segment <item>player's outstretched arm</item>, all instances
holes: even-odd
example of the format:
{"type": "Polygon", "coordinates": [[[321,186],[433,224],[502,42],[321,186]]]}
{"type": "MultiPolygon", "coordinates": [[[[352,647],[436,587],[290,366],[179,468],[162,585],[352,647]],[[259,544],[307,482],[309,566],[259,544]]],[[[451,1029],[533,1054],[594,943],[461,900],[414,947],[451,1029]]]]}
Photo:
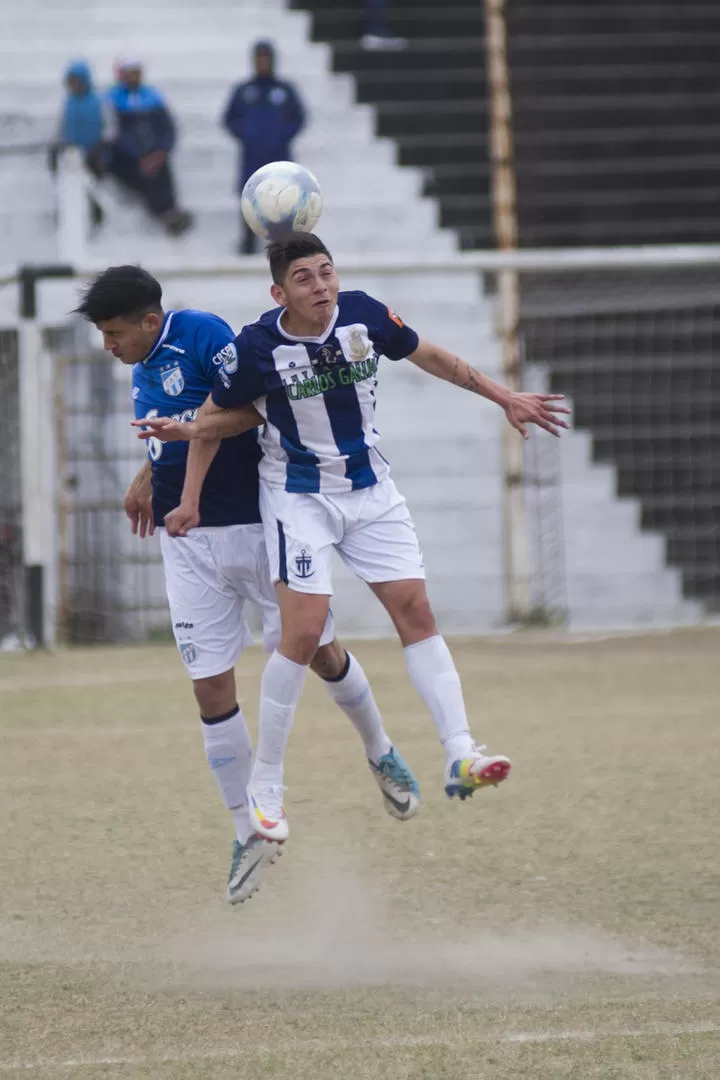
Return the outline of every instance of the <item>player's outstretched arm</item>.
{"type": "Polygon", "coordinates": [[[560,402],[564,401],[564,395],[524,393],[512,391],[474,369],[471,365],[442,347],[420,340],[417,349],[407,358],[427,373],[485,398],[497,404],[503,409],[510,424],[527,439],[529,434],[525,425],[532,423],[557,436],[569,425],[557,414],[567,414],[571,411],[560,402]]]}
{"type": "MultiPolygon", "coordinates": [[[[230,431],[230,423],[223,424],[224,415],[227,411],[219,408],[209,396],[200,408],[194,425],[199,432],[190,442],[187,459],[185,476],[180,505],[164,517],[164,524],[169,534],[175,536],[183,536],[200,524],[200,497],[207,473],[224,437],[228,434],[239,434],[237,430],[230,431]],[[210,435],[211,430],[217,433],[210,435]]],[[[242,417],[243,423],[251,421],[255,417],[242,417]]],[[[237,417],[230,416],[233,423],[237,427],[237,417]]],[[[238,412],[244,410],[232,410],[238,412]]]]}
{"type": "Polygon", "coordinates": [[[130,521],[132,533],[143,538],[147,535],[153,535],[155,530],[152,508],[152,486],[150,461],[146,461],[141,467],[125,493],[123,504],[123,508],[130,521]]]}
{"type": "Polygon", "coordinates": [[[167,417],[144,418],[132,421],[132,425],[141,429],[138,433],[138,438],[144,440],[156,438],[163,442],[221,439],[244,433],[264,423],[263,419],[251,404],[228,410],[218,407],[209,397],[203,405],[194,421],[183,422],[167,417]]]}

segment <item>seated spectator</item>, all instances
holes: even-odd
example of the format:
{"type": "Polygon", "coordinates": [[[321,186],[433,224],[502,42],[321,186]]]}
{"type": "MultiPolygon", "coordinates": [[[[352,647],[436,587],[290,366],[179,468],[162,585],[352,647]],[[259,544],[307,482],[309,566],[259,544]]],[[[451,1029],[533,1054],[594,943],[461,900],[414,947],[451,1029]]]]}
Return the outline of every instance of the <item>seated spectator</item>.
{"type": "MultiPolygon", "coordinates": [[[[105,148],[103,138],[105,123],[102,98],[95,92],[89,65],[84,60],[75,60],[67,66],[63,79],[67,93],[60,117],[56,141],[50,146],[50,168],[56,172],[59,153],[66,147],[76,147],[83,153],[85,164],[95,177],[100,177],[103,173],[105,148]]],[[[94,199],[90,196],[90,210],[92,223],[98,226],[103,218],[102,209],[94,199]]]]}
{"type": "MultiPolygon", "coordinates": [[[[242,154],[238,177],[238,189],[240,193],[249,177],[259,168],[274,161],[292,160],[292,141],[304,126],[305,114],[300,97],[291,83],[278,79],[275,74],[275,48],[270,41],[259,41],[253,46],[254,77],[234,87],[223,116],[223,125],[238,142],[242,154]]],[[[241,216],[241,233],[239,248],[241,254],[253,254],[256,248],[256,238],[241,216]]]]}
{"type": "Polygon", "coordinates": [[[366,0],[366,31],[361,40],[362,47],[367,50],[403,50],[408,44],[405,38],[394,36],[390,31],[387,14],[388,0],[366,0]]]}
{"type": "Polygon", "coordinates": [[[107,98],[112,111],[116,132],[110,146],[108,170],[117,180],[140,196],[150,214],[160,220],[170,235],[179,235],[192,225],[192,214],[177,207],[174,183],[169,158],[175,143],[175,125],[162,95],[155,89],[144,84],[142,80],[142,64],[137,60],[125,57],[116,64],[117,83],[109,90],[107,98]]]}

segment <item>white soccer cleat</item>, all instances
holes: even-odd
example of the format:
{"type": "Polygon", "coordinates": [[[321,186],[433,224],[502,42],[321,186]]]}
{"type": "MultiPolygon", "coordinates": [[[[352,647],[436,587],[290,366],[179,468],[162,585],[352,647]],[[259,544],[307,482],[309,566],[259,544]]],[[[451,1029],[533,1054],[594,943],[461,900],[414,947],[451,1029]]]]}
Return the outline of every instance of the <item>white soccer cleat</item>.
{"type": "Polygon", "coordinates": [[[468,798],[477,790],[490,786],[496,786],[507,778],[511,768],[511,761],[503,755],[488,756],[482,753],[487,747],[475,747],[469,756],[448,763],[445,772],[445,792],[449,799],[457,795],[462,800],[468,798]]]}
{"type": "Polygon", "coordinates": [[[258,785],[248,787],[248,799],[251,825],[255,833],[264,838],[279,843],[283,843],[288,839],[289,829],[283,803],[285,788],[281,785],[258,785]]]}
{"type": "Polygon", "coordinates": [[[234,905],[242,903],[251,897],[259,888],[263,868],[273,863],[282,852],[280,846],[257,835],[251,835],[245,844],[235,841],[233,849],[233,856],[226,894],[228,902],[234,905]]]}
{"type": "Polygon", "coordinates": [[[406,821],[415,815],[420,806],[420,791],[418,783],[409,767],[394,746],[390,751],[381,758],[377,764],[368,759],[370,768],[382,794],[386,811],[398,820],[406,821]]]}

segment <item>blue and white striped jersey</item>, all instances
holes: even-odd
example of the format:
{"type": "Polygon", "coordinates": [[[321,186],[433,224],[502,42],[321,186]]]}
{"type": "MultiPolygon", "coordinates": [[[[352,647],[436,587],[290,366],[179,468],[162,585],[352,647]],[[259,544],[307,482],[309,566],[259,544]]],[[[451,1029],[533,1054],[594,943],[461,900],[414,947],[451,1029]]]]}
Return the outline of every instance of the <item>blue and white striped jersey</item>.
{"type": "Polygon", "coordinates": [[[375,396],[380,355],[399,361],[416,350],[419,336],[383,304],[360,291],[340,292],[332,320],[320,338],[294,338],[281,327],[282,308],[266,312],[256,323],[246,326],[235,340],[234,349],[217,372],[212,399],[221,407],[230,408],[253,403],[266,422],[259,439],[263,454],[259,474],[269,485],[293,492],[337,493],[369,487],[388,476],[389,465],[376,446],[380,435],[374,426],[375,396]]]}
{"type": "MultiPolygon", "coordinates": [[[[136,418],[169,416],[182,422],[193,420],[212,389],[216,372],[226,358],[228,348],[233,349],[234,331],[219,317],[204,311],[183,310],[167,312],[160,334],[146,358],[132,368],[132,394],[136,418]]],[[[252,431],[223,441],[206,477],[200,500],[201,526],[223,526],[259,522],[258,464],[260,456],[256,433],[252,431]]],[[[180,503],[185,476],[188,447],[187,442],[163,443],[154,437],[146,443],[152,471],[153,511],[156,524],[161,525],[166,514],[180,503]]]]}

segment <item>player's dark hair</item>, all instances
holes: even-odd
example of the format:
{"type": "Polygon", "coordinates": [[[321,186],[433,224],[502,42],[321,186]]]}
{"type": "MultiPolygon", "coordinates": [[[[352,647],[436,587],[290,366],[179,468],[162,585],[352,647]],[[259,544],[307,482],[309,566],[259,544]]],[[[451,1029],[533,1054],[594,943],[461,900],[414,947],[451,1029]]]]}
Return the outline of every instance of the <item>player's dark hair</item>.
{"type": "Polygon", "coordinates": [[[119,317],[138,323],[149,312],[162,313],[162,289],[160,283],[149,273],[137,265],[125,265],[108,268],[98,275],[83,292],[81,303],[74,311],[94,324],[119,317]]]}
{"type": "Polygon", "coordinates": [[[317,255],[324,255],[332,262],[332,256],[322,241],[313,233],[296,233],[285,239],[273,241],[267,245],[266,252],[273,281],[276,285],[282,285],[291,264],[298,259],[311,257],[317,255]]]}

